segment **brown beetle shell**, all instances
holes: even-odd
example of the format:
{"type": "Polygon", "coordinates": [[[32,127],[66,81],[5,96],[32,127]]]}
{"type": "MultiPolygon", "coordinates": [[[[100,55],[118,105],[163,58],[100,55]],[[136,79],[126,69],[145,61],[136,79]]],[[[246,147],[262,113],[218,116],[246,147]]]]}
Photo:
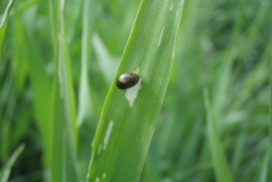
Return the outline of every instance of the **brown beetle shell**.
{"type": "Polygon", "coordinates": [[[139,76],[135,73],[123,73],[125,74],[121,74],[116,82],[117,87],[120,89],[126,89],[130,88],[134,86],[138,83],[139,79],[139,76]]]}

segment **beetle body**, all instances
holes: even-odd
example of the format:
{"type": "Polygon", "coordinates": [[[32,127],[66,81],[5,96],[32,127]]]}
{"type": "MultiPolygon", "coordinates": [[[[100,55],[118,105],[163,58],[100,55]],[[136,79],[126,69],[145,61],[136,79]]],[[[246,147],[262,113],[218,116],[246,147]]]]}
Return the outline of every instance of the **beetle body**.
{"type": "Polygon", "coordinates": [[[139,76],[135,73],[123,73],[125,74],[121,74],[116,82],[117,87],[120,89],[126,89],[130,88],[134,86],[138,83],[139,79],[139,76]]]}

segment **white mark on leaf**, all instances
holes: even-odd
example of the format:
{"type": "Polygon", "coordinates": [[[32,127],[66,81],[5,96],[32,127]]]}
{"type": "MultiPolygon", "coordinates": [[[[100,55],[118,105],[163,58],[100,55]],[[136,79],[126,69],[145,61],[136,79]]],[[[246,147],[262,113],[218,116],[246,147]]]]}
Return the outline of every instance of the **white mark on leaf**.
{"type": "Polygon", "coordinates": [[[138,94],[138,92],[141,88],[141,78],[136,85],[132,87],[127,89],[125,95],[129,103],[129,106],[132,107],[135,100],[138,94]]]}
{"type": "Polygon", "coordinates": [[[97,176],[95,182],[100,182],[100,178],[98,177],[97,176]]]}
{"type": "Polygon", "coordinates": [[[111,132],[112,132],[113,124],[114,124],[112,120],[111,120],[107,129],[104,140],[104,144],[103,149],[105,150],[107,145],[110,138],[111,132]]]}
{"type": "Polygon", "coordinates": [[[107,178],[106,177],[106,173],[104,172],[102,176],[103,179],[107,178]]]}
{"type": "Polygon", "coordinates": [[[163,27],[158,41],[157,46],[158,48],[160,46],[162,38],[164,33],[165,27],[163,27]]]}

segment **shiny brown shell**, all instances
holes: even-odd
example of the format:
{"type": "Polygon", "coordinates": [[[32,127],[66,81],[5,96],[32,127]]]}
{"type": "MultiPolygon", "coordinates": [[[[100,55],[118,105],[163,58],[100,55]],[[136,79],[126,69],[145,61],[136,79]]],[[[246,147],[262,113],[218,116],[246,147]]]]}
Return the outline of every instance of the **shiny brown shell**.
{"type": "Polygon", "coordinates": [[[126,89],[130,88],[134,86],[138,83],[139,79],[139,76],[135,73],[123,73],[125,74],[121,74],[118,79],[117,78],[116,84],[119,89],[126,89]]]}

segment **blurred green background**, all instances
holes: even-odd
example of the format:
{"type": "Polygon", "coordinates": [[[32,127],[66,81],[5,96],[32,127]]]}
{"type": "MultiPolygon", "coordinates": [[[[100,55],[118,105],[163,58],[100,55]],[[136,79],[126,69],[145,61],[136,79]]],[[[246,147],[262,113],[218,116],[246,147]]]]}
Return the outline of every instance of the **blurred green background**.
{"type": "MultiPolygon", "coordinates": [[[[176,59],[162,110],[142,174],[141,181],[162,181],[166,182],[179,181],[215,181],[214,165],[211,152],[212,148],[208,141],[206,112],[204,102],[203,89],[208,88],[212,113],[229,166],[235,181],[269,181],[271,153],[271,136],[270,132],[272,119],[271,112],[271,84],[269,80],[272,71],[270,66],[272,59],[272,0],[185,0],[176,49],[176,59]]],[[[8,17],[8,24],[0,54],[0,167],[4,166],[19,145],[24,144],[25,148],[14,164],[10,178],[11,182],[28,181],[48,181],[48,167],[45,152],[48,146],[48,120],[50,120],[52,89],[54,87],[55,65],[54,45],[58,39],[52,34],[50,2],[42,0],[16,0],[8,17]]],[[[106,0],[94,1],[89,17],[91,36],[87,71],[90,90],[90,100],[86,99],[87,112],[79,108],[79,98],[83,97],[79,90],[80,85],[82,40],[82,0],[75,1],[66,0],[64,22],[71,67],[77,120],[80,124],[78,132],[78,162],[82,170],[80,174],[84,180],[91,153],[91,144],[104,100],[117,68],[125,44],[130,32],[140,0],[106,0]]],[[[8,2],[7,0],[0,0],[0,14],[3,15],[8,2]]]]}

